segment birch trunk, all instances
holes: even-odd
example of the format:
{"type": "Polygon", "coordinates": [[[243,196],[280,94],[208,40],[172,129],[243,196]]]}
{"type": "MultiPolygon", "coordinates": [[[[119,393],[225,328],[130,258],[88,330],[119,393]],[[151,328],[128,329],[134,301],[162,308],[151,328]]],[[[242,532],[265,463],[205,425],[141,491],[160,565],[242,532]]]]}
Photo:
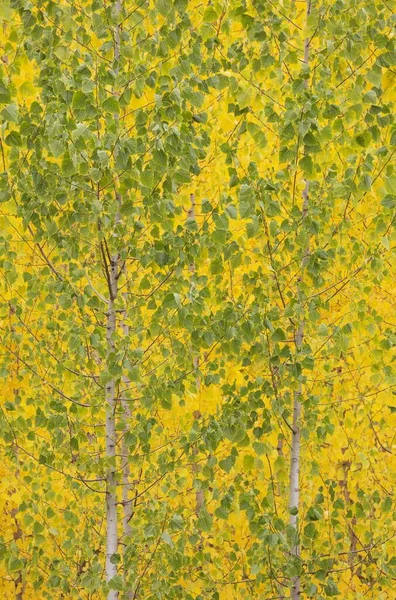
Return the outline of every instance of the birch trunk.
{"type": "MultiPolygon", "coordinates": [[[[289,498],[289,507],[292,512],[297,514],[290,514],[290,525],[298,532],[298,519],[297,515],[299,508],[300,482],[299,479],[301,442],[300,423],[302,408],[301,401],[302,387],[300,383],[298,390],[295,392],[293,402],[293,414],[290,471],[289,498]]],[[[295,343],[296,353],[300,352],[303,347],[305,323],[303,317],[299,322],[295,336],[295,343]]],[[[308,213],[309,203],[309,181],[305,179],[305,184],[303,192],[302,227],[304,227],[305,220],[308,213]]],[[[291,600],[298,600],[300,597],[300,589],[301,585],[300,576],[298,575],[292,578],[290,590],[290,596],[291,600]]],[[[297,294],[300,295],[300,282],[302,278],[306,259],[309,253],[309,246],[307,246],[301,264],[301,274],[297,288],[297,294]]],[[[309,49],[310,39],[306,38],[304,42],[304,64],[309,65],[309,49]]],[[[293,556],[300,557],[300,548],[298,543],[292,547],[291,552],[293,556]]],[[[306,19],[309,16],[311,8],[311,0],[306,0],[306,19]]]]}
{"type": "MultiPolygon", "coordinates": [[[[130,522],[133,515],[133,505],[130,493],[132,489],[130,470],[128,459],[129,448],[125,441],[125,436],[123,434],[121,451],[123,460],[122,471],[122,503],[123,507],[122,528],[124,542],[127,539],[131,532],[130,522]]],[[[124,429],[124,434],[129,430],[131,413],[131,409],[127,400],[122,400],[123,414],[123,418],[126,422],[126,425],[124,429]]],[[[121,328],[126,339],[129,337],[129,327],[125,320],[125,313],[123,313],[121,324],[121,328]]],[[[133,597],[133,591],[131,587],[125,591],[125,600],[131,600],[133,597]]],[[[128,377],[124,376],[123,380],[128,388],[130,381],[128,377]]],[[[125,303],[127,302],[128,294],[125,292],[124,297],[125,303]]]]}
{"type": "MultiPolygon", "coordinates": [[[[117,516],[116,475],[116,437],[115,414],[116,401],[115,396],[115,382],[113,378],[106,384],[106,400],[107,404],[106,413],[106,456],[110,461],[110,466],[107,473],[106,486],[106,582],[110,581],[117,573],[117,564],[112,562],[113,557],[117,552],[118,547],[117,516]]],[[[112,257],[110,268],[110,298],[108,304],[107,327],[107,357],[114,351],[114,334],[116,330],[116,313],[114,305],[114,301],[117,294],[117,273],[118,257],[112,257]]],[[[117,600],[118,596],[118,591],[110,590],[107,597],[108,600],[117,600]]]]}
{"type": "MultiPolygon", "coordinates": [[[[109,460],[110,464],[107,474],[106,483],[106,564],[105,569],[107,582],[117,575],[117,564],[113,561],[118,549],[118,525],[116,479],[116,430],[115,413],[116,407],[115,380],[111,379],[106,386],[106,456],[109,460]]],[[[107,361],[114,350],[114,336],[117,326],[117,315],[115,306],[118,290],[119,260],[118,253],[110,256],[110,263],[107,270],[108,278],[109,296],[107,318],[107,361]]],[[[114,72],[118,73],[118,65],[120,54],[120,39],[121,33],[119,24],[114,29],[114,72]]],[[[118,600],[118,590],[109,590],[106,600],[118,600]]],[[[116,1],[116,13],[119,14],[121,10],[121,0],[116,1]]],[[[118,222],[118,212],[114,221],[118,222]]],[[[103,251],[103,261],[107,260],[103,251]]],[[[118,114],[114,118],[118,121],[118,114]]],[[[120,201],[117,194],[117,201],[120,201]]]]}

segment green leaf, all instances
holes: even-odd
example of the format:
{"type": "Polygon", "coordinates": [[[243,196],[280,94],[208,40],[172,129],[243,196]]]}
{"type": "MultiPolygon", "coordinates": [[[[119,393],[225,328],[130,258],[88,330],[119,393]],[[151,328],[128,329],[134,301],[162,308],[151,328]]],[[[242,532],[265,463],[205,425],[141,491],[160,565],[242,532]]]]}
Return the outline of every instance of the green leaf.
{"type": "Polygon", "coordinates": [[[218,15],[213,6],[208,6],[204,12],[203,17],[204,22],[210,22],[208,23],[214,22],[218,19],[218,15]]]}
{"type": "Polygon", "coordinates": [[[309,583],[306,588],[305,591],[306,595],[310,598],[316,598],[318,589],[316,585],[312,583],[309,583]]]}
{"type": "Polygon", "coordinates": [[[367,131],[363,133],[356,136],[356,141],[361,147],[366,148],[370,144],[371,138],[371,134],[367,131]]]}
{"type": "Polygon", "coordinates": [[[219,461],[219,467],[226,472],[229,473],[233,467],[235,463],[235,457],[231,456],[228,456],[228,457],[219,461]]]}
{"type": "Polygon", "coordinates": [[[168,309],[174,309],[180,307],[181,303],[181,299],[179,294],[177,293],[170,293],[164,298],[162,306],[168,309]]]}
{"type": "Polygon", "coordinates": [[[10,192],[7,188],[7,190],[4,190],[0,191],[0,203],[4,203],[10,200],[11,196],[12,197],[10,192]]]}
{"type": "Polygon", "coordinates": [[[392,176],[387,177],[385,181],[385,187],[388,193],[394,195],[396,195],[396,175],[392,175],[392,176]]]}
{"type": "Polygon", "coordinates": [[[52,140],[49,144],[49,148],[52,154],[55,158],[57,158],[61,156],[65,150],[65,144],[60,140],[52,140]]]}
{"type": "Polygon", "coordinates": [[[382,199],[381,204],[383,206],[388,209],[391,209],[396,208],[396,196],[393,196],[389,194],[382,199]]]}
{"type": "Polygon", "coordinates": [[[250,570],[252,575],[254,576],[260,573],[263,569],[263,565],[261,564],[253,564],[250,570]]]}
{"type": "Polygon", "coordinates": [[[9,573],[14,573],[19,571],[23,569],[24,563],[22,560],[15,556],[11,556],[8,562],[8,564],[7,569],[9,573]]]}
{"type": "Polygon", "coordinates": [[[277,328],[273,333],[271,337],[272,337],[273,341],[284,341],[287,339],[286,336],[285,332],[280,328],[277,328]]]}
{"type": "Polygon", "coordinates": [[[125,216],[128,216],[134,213],[135,209],[135,205],[134,204],[131,200],[127,200],[122,204],[120,209],[120,213],[125,216]]]}
{"type": "Polygon", "coordinates": [[[14,146],[18,147],[22,146],[22,140],[20,134],[16,131],[12,131],[5,139],[5,143],[10,146],[14,146]]]}
{"type": "Polygon", "coordinates": [[[0,103],[2,104],[9,103],[11,100],[11,94],[8,88],[1,82],[0,83],[0,103]]]}
{"type": "Polygon", "coordinates": [[[304,144],[309,147],[316,147],[320,145],[317,139],[312,133],[310,130],[304,137],[303,140],[304,144]]]}
{"type": "Polygon", "coordinates": [[[254,211],[255,196],[253,188],[247,184],[242,184],[239,193],[239,210],[241,218],[245,218],[251,215],[253,215],[254,211]]]}
{"type": "Polygon", "coordinates": [[[213,519],[209,512],[208,512],[206,508],[201,508],[197,521],[197,526],[200,530],[208,532],[212,530],[213,524],[213,519]]]}
{"type": "Polygon", "coordinates": [[[54,54],[60,61],[65,62],[67,59],[69,55],[69,51],[67,47],[63,46],[59,46],[54,49],[54,54]]]}
{"type": "Polygon", "coordinates": [[[305,526],[304,531],[304,535],[312,539],[315,537],[316,531],[315,526],[313,522],[312,522],[305,526]]]}
{"type": "Polygon", "coordinates": [[[229,511],[227,511],[224,507],[220,506],[216,508],[215,513],[214,513],[216,517],[222,519],[227,520],[229,516],[229,511]]]}
{"type": "Polygon", "coordinates": [[[115,575],[108,583],[109,589],[111,590],[122,591],[124,586],[123,578],[119,575],[115,575]]]}
{"type": "Polygon", "coordinates": [[[61,167],[62,171],[62,173],[66,176],[70,176],[74,174],[76,170],[74,165],[69,154],[65,154],[63,158],[61,167]]]}
{"type": "Polygon", "coordinates": [[[327,596],[333,596],[340,595],[340,592],[335,582],[331,580],[329,581],[328,581],[324,588],[324,592],[325,592],[327,596]]]}
{"type": "Polygon", "coordinates": [[[317,521],[321,519],[321,515],[322,516],[320,511],[314,507],[312,507],[308,510],[307,514],[307,517],[312,521],[317,521]]]}
{"type": "Polygon", "coordinates": [[[387,513],[391,511],[392,507],[392,500],[388,495],[384,500],[382,504],[382,511],[385,513],[387,513]]]}
{"type": "Polygon", "coordinates": [[[255,460],[253,456],[249,455],[245,455],[243,459],[243,465],[245,470],[249,472],[251,472],[254,466],[254,464],[255,460]]]}
{"type": "Polygon", "coordinates": [[[81,91],[77,91],[73,94],[72,103],[72,107],[75,109],[82,109],[86,107],[88,100],[88,96],[82,92],[81,91]]]}
{"type": "Polygon", "coordinates": [[[153,152],[153,159],[155,164],[164,168],[166,168],[168,163],[167,157],[164,151],[160,150],[157,150],[153,152]]]}
{"type": "Polygon", "coordinates": [[[161,15],[165,16],[165,17],[169,15],[173,8],[171,0],[158,0],[155,5],[156,8],[161,15]]]}
{"type": "Polygon", "coordinates": [[[171,547],[175,546],[172,540],[172,539],[167,531],[164,531],[161,536],[165,543],[171,547]]]}
{"type": "Polygon", "coordinates": [[[299,165],[307,176],[311,176],[314,175],[315,170],[314,168],[314,164],[312,159],[309,155],[305,155],[299,162],[299,165]]]}
{"type": "Polygon", "coordinates": [[[14,103],[8,105],[2,110],[1,115],[3,119],[3,120],[16,123],[19,121],[19,111],[18,106],[14,103]]]}
{"type": "Polygon", "coordinates": [[[118,99],[113,96],[110,96],[103,102],[102,107],[105,111],[116,114],[120,111],[120,108],[118,99]]]}

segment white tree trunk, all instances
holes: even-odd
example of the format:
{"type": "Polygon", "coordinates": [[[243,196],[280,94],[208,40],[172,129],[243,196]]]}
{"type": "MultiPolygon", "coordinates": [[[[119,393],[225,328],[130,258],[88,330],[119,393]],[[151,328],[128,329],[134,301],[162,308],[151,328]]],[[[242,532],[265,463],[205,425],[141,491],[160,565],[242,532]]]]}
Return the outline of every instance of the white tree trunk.
{"type": "MultiPolygon", "coordinates": [[[[116,430],[115,413],[116,409],[115,382],[112,378],[106,385],[106,458],[110,460],[110,466],[107,472],[106,485],[106,581],[108,582],[117,575],[117,565],[114,561],[114,556],[118,550],[118,525],[116,479],[116,430]]],[[[119,257],[117,253],[110,257],[110,263],[107,270],[108,274],[109,297],[107,319],[107,360],[114,351],[114,336],[117,326],[116,310],[114,305],[118,291],[119,257]]],[[[121,33],[120,26],[116,25],[114,33],[114,71],[118,74],[118,63],[120,55],[120,45],[121,33]]],[[[118,590],[109,590],[107,600],[118,600],[118,590]]],[[[120,13],[122,5],[120,0],[116,1],[116,13],[120,13]]],[[[118,212],[114,221],[118,222],[118,212]]],[[[106,261],[104,252],[102,258],[106,261]]],[[[114,118],[118,121],[118,114],[114,118]]]]}
{"type": "MultiPolygon", "coordinates": [[[[300,432],[301,404],[300,400],[302,388],[299,384],[299,390],[294,394],[293,411],[292,438],[291,448],[290,471],[289,505],[289,509],[297,514],[290,514],[289,522],[297,532],[298,523],[297,512],[299,508],[299,493],[300,489],[299,482],[300,458],[300,445],[301,447],[300,432]]],[[[290,593],[291,600],[298,600],[300,595],[300,577],[297,576],[292,579],[290,593]]],[[[296,335],[296,345],[298,348],[297,337],[302,345],[303,337],[303,332],[304,324],[301,322],[296,335]]],[[[300,557],[300,549],[297,543],[290,549],[293,556],[300,557]]]]}
{"type": "MultiPolygon", "coordinates": [[[[122,400],[123,414],[123,419],[127,422],[124,428],[124,432],[121,451],[123,463],[122,468],[122,496],[123,512],[122,523],[123,541],[128,538],[131,532],[130,522],[133,515],[133,504],[131,496],[132,487],[130,469],[128,459],[129,448],[125,441],[125,435],[129,429],[130,425],[131,410],[129,405],[128,400],[122,400]]],[[[121,321],[121,328],[126,339],[129,339],[129,327],[126,322],[126,315],[124,311],[121,321]]],[[[127,588],[125,594],[125,600],[130,600],[134,597],[132,588],[127,588]]],[[[123,376],[123,381],[128,388],[130,381],[128,376],[123,376]]],[[[128,294],[126,292],[124,295],[125,304],[127,302],[128,294]]],[[[125,572],[124,577],[125,580],[125,572]]]]}
{"type": "MultiPolygon", "coordinates": [[[[106,485],[106,582],[110,581],[117,573],[117,565],[112,560],[118,549],[117,514],[116,473],[116,437],[115,414],[116,401],[115,396],[115,383],[113,378],[106,385],[106,456],[111,462],[110,466],[107,472],[106,485]]],[[[117,290],[117,279],[116,279],[118,259],[113,257],[110,267],[110,280],[111,296],[108,303],[107,328],[107,352],[108,358],[114,350],[114,340],[113,335],[116,330],[116,313],[114,305],[114,301],[117,290]]],[[[118,592],[113,590],[108,593],[107,600],[117,600],[118,596],[118,592]]]]}
{"type": "MultiPolygon", "coordinates": [[[[292,440],[291,447],[290,472],[289,497],[289,508],[291,512],[289,521],[298,534],[298,518],[300,487],[299,475],[300,469],[300,455],[301,445],[300,422],[302,409],[301,400],[302,387],[300,383],[298,390],[294,393],[293,406],[292,440]]],[[[296,354],[302,349],[305,323],[302,317],[297,328],[295,336],[295,340],[296,354]]],[[[290,589],[290,596],[291,600],[299,600],[300,596],[301,581],[299,575],[292,578],[290,589]]],[[[309,181],[306,180],[303,192],[302,225],[303,226],[308,213],[309,201],[309,181]]],[[[304,64],[309,65],[309,49],[310,39],[306,38],[304,42],[304,64]]],[[[301,265],[301,275],[299,282],[301,281],[306,260],[309,253],[309,245],[305,251],[301,265]]],[[[300,548],[298,543],[292,547],[291,552],[293,556],[300,557],[300,548]]],[[[311,0],[306,0],[306,18],[308,18],[311,8],[311,0]]],[[[296,290],[299,296],[299,283],[296,290]]]]}

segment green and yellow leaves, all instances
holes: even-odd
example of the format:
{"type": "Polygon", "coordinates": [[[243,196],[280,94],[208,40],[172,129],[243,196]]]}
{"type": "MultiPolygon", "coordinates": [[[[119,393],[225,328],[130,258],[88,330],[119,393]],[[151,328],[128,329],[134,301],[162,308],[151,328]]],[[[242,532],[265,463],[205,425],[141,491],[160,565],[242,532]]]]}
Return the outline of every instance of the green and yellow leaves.
{"type": "Polygon", "coordinates": [[[239,212],[241,218],[245,218],[255,213],[255,192],[251,185],[245,183],[241,185],[239,192],[239,212]]]}
{"type": "Polygon", "coordinates": [[[2,104],[6,104],[10,102],[11,102],[11,93],[7,86],[2,82],[0,82],[0,103],[2,104]]]}
{"type": "Polygon", "coordinates": [[[290,577],[302,575],[302,593],[311,598],[380,596],[394,572],[391,543],[382,544],[392,528],[391,482],[393,353],[392,260],[395,187],[393,160],[391,12],[380,2],[314,4],[306,27],[301,2],[205,3],[193,7],[184,0],[135,3],[125,0],[120,14],[115,3],[41,3],[40,8],[3,2],[0,17],[5,28],[0,92],[1,136],[0,162],[1,240],[1,389],[4,400],[0,434],[7,449],[3,476],[6,501],[20,508],[21,536],[15,538],[15,521],[2,505],[7,544],[0,547],[6,594],[13,598],[19,574],[27,583],[25,594],[37,598],[65,596],[98,598],[111,591],[145,597],[225,599],[234,590],[238,598],[283,596],[290,577]],[[129,533],[119,533],[123,551],[112,556],[118,570],[107,586],[103,581],[106,472],[115,466],[119,517],[127,505],[134,505],[129,533]],[[301,506],[287,508],[293,396],[301,390],[302,411],[301,506]],[[117,327],[110,337],[115,351],[106,352],[109,266],[117,255],[119,294],[115,302],[117,327]],[[105,386],[115,382],[116,457],[105,457],[105,386]],[[374,560],[348,559],[354,531],[374,560]],[[304,343],[295,351],[296,324],[305,321],[304,343]],[[114,29],[121,24],[120,57],[114,62],[114,29]],[[302,211],[305,180],[310,180],[308,215],[302,211]],[[310,41],[311,65],[302,67],[306,35],[310,41]],[[300,540],[302,560],[290,560],[290,551],[300,540]],[[287,520],[298,516],[301,540],[287,520]],[[126,465],[131,487],[124,498],[126,465]]]}
{"type": "Polygon", "coordinates": [[[17,105],[13,103],[8,105],[4,107],[0,114],[3,120],[9,122],[14,123],[18,123],[19,117],[19,112],[18,107],[17,105]]]}

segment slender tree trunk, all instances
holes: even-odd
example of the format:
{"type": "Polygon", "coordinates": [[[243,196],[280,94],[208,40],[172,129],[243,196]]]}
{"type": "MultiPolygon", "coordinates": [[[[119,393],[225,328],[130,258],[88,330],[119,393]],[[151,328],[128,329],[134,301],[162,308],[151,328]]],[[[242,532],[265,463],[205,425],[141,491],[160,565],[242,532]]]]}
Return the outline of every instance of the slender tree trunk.
{"type": "MultiPolygon", "coordinates": [[[[124,429],[124,433],[121,450],[123,463],[122,468],[122,497],[123,511],[122,524],[123,540],[127,539],[131,532],[130,522],[133,515],[133,504],[130,495],[132,488],[130,477],[130,469],[128,459],[128,454],[129,450],[128,446],[125,442],[125,435],[128,431],[130,426],[131,409],[127,400],[122,400],[123,414],[123,418],[126,422],[124,429]]],[[[126,339],[129,337],[129,327],[125,320],[125,313],[123,313],[121,324],[121,328],[126,339]]],[[[133,590],[131,588],[126,590],[125,595],[125,600],[131,600],[133,597],[133,590]]],[[[127,387],[129,385],[130,381],[128,377],[124,376],[123,380],[127,387]]],[[[124,297],[126,303],[128,295],[125,292],[124,297]]],[[[124,572],[124,580],[126,575],[124,572]]]]}
{"type": "MultiPolygon", "coordinates": [[[[106,456],[110,462],[106,480],[106,581],[109,582],[117,573],[117,565],[114,558],[118,550],[118,525],[116,479],[116,410],[115,381],[113,377],[106,385],[106,456]]],[[[117,325],[117,316],[115,305],[118,291],[119,257],[118,253],[109,257],[110,263],[107,268],[108,278],[109,296],[107,318],[107,361],[115,351],[114,340],[117,325]]],[[[119,24],[114,29],[114,70],[117,75],[120,53],[120,39],[121,33],[119,24]]],[[[118,600],[118,591],[109,590],[107,600],[118,600]]],[[[121,9],[121,0],[116,1],[116,11],[119,15],[121,9]]],[[[103,249],[103,259],[106,263],[106,255],[103,249]]],[[[118,212],[114,221],[118,222],[118,212]]],[[[119,119],[117,114],[114,119],[119,119]]],[[[120,201],[117,194],[117,201],[120,201]]]]}
{"type": "MultiPolygon", "coordinates": [[[[300,459],[300,448],[301,444],[300,435],[301,401],[300,401],[302,389],[300,383],[298,391],[294,393],[293,412],[292,437],[291,451],[290,474],[289,505],[290,510],[294,512],[290,514],[290,523],[297,532],[298,521],[297,514],[299,507],[299,498],[300,486],[299,481],[300,459]]],[[[300,577],[296,576],[292,580],[291,584],[290,597],[293,600],[298,600],[300,593],[300,577]]],[[[303,339],[304,325],[303,320],[299,326],[296,336],[296,347],[300,349],[303,339]]],[[[300,557],[300,549],[298,543],[292,547],[291,552],[295,557],[300,557]]]]}
{"type": "MultiPolygon", "coordinates": [[[[115,394],[115,382],[112,378],[106,385],[106,400],[107,404],[106,413],[106,456],[111,462],[107,473],[106,490],[106,581],[111,580],[117,573],[117,564],[112,560],[118,549],[117,514],[116,473],[116,437],[115,414],[116,403],[115,394]]],[[[107,352],[108,358],[114,351],[114,334],[116,330],[116,314],[114,302],[117,290],[117,271],[118,257],[112,257],[110,268],[110,280],[111,296],[108,303],[107,328],[107,352]]],[[[119,593],[113,590],[108,593],[108,600],[117,600],[119,593]]]]}
{"type": "MultiPolygon", "coordinates": [[[[300,487],[299,475],[300,467],[300,454],[301,442],[300,423],[302,408],[301,401],[302,387],[300,383],[298,389],[294,394],[293,407],[292,440],[291,449],[289,494],[290,522],[297,534],[298,524],[298,518],[300,487]]],[[[305,322],[303,317],[299,322],[295,336],[295,341],[296,353],[300,352],[303,346],[305,322]]],[[[305,184],[303,192],[302,225],[303,226],[308,213],[309,203],[309,181],[305,179],[305,184]]],[[[300,576],[298,575],[291,580],[290,595],[291,600],[298,600],[300,597],[300,589],[301,585],[300,576]]],[[[301,265],[301,274],[297,288],[297,294],[300,295],[300,282],[303,276],[303,272],[306,260],[309,253],[309,246],[306,247],[301,265]]],[[[309,65],[309,49],[310,39],[306,38],[304,42],[304,64],[309,65]]],[[[298,542],[290,549],[293,556],[300,557],[300,548],[298,542]]],[[[308,18],[311,8],[311,0],[306,0],[306,18],[308,18]]]]}

